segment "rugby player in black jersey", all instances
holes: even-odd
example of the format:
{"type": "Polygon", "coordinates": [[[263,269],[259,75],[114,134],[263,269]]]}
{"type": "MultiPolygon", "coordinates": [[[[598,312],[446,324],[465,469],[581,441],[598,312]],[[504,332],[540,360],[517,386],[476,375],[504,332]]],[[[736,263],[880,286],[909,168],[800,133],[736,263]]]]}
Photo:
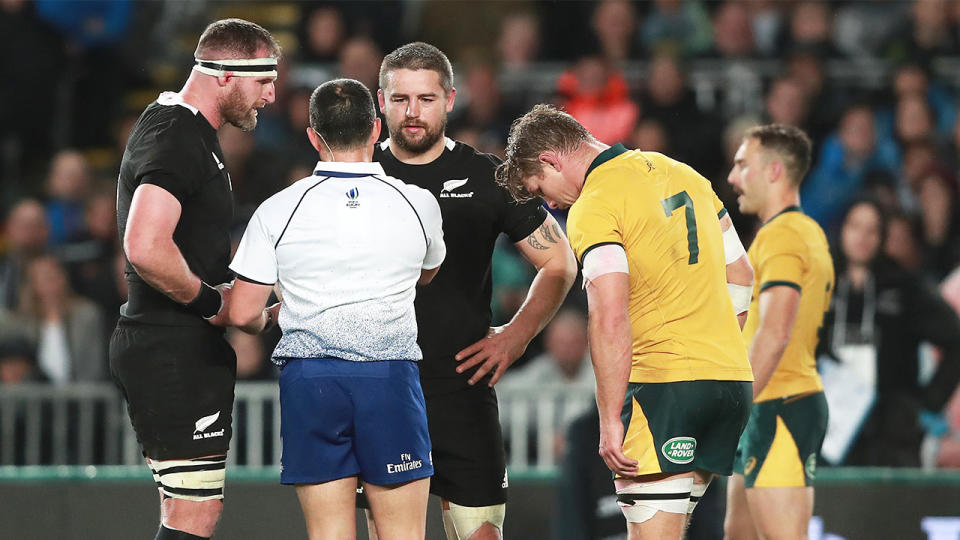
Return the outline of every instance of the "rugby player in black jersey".
{"type": "Polygon", "coordinates": [[[430,285],[418,289],[415,303],[420,344],[424,357],[419,369],[425,398],[435,471],[430,491],[442,499],[444,526],[449,540],[501,539],[507,488],[505,457],[494,385],[553,316],[576,277],[577,266],[567,240],[556,220],[537,202],[518,204],[493,179],[500,159],[445,137],[446,115],[452,110],[456,93],[451,65],[444,53],[427,43],[415,42],[400,47],[385,57],[380,70],[378,100],[391,136],[375,148],[374,161],[379,161],[387,174],[426,189],[436,196],[441,208],[447,255],[443,268],[430,285]],[[508,324],[491,328],[491,259],[498,234],[505,233],[537,271],[524,304],[508,324]]]}
{"type": "Polygon", "coordinates": [[[227,123],[248,131],[257,125],[257,109],[274,101],[277,58],[281,49],[269,32],[255,24],[235,18],[212,22],[201,35],[195,55],[197,62],[180,93],[165,92],[146,108],[131,132],[121,165],[118,183],[118,227],[127,261],[125,275],[129,285],[129,297],[110,342],[110,371],[126,400],[130,419],[161,495],[161,522],[155,540],[184,540],[212,537],[222,510],[225,462],[231,433],[236,357],[224,334],[229,296],[230,229],[233,217],[232,189],[216,131],[227,123]]]}

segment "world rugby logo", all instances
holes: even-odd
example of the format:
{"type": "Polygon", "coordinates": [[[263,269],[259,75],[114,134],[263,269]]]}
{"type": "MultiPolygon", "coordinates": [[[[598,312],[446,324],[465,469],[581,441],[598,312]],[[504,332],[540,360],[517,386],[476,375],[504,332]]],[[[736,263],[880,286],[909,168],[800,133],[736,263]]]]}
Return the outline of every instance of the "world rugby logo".
{"type": "Polygon", "coordinates": [[[695,439],[691,437],[675,437],[670,439],[662,445],[661,450],[664,457],[669,461],[676,464],[687,464],[693,461],[697,443],[695,439]]]}
{"type": "Polygon", "coordinates": [[[359,190],[355,187],[346,192],[347,199],[346,206],[349,208],[357,208],[359,205],[359,190]]]}

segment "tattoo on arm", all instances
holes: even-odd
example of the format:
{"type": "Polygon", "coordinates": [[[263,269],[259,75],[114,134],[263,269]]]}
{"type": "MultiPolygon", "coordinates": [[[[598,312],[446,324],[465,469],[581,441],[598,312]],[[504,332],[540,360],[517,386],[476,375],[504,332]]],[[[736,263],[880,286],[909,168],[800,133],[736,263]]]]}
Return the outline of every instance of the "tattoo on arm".
{"type": "Polygon", "coordinates": [[[527,241],[529,245],[535,249],[540,250],[545,250],[550,248],[542,244],[536,239],[535,234],[532,234],[527,237],[527,241]]]}
{"type": "Polygon", "coordinates": [[[546,222],[539,227],[539,230],[542,235],[547,241],[552,243],[556,243],[556,241],[552,236],[550,228],[546,222]]]}
{"type": "MultiPolygon", "coordinates": [[[[549,224],[545,222],[538,229],[545,242],[552,244],[555,244],[559,242],[562,236],[559,226],[555,223],[549,224]]],[[[536,238],[536,231],[528,236],[527,239],[528,244],[532,247],[539,250],[544,250],[549,249],[549,246],[542,243],[536,238]]]]}

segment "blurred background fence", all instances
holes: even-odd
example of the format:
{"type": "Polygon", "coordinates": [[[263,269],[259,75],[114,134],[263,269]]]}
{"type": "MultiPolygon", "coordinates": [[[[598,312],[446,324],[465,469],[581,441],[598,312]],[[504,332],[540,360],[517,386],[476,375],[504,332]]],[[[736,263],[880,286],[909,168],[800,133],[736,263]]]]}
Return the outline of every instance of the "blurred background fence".
{"type": "MultiPolygon", "coordinates": [[[[142,465],[143,460],[121,396],[113,384],[103,383],[76,384],[61,388],[43,384],[32,383],[0,388],[0,465],[142,465]]],[[[593,394],[590,388],[570,388],[558,385],[543,385],[535,387],[502,389],[498,394],[510,469],[518,473],[556,473],[566,422],[593,406],[593,394]]],[[[234,428],[228,460],[230,465],[241,465],[251,468],[279,466],[280,462],[280,422],[279,391],[276,382],[241,382],[236,386],[233,416],[234,428]]]]}

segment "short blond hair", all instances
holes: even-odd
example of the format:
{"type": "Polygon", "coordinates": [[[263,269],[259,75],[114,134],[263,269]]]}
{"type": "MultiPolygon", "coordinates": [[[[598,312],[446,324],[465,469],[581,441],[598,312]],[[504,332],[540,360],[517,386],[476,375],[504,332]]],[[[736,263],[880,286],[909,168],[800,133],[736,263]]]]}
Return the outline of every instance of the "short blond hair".
{"type": "Polygon", "coordinates": [[[516,201],[525,201],[536,197],[524,187],[523,179],[540,174],[542,166],[538,158],[542,152],[552,150],[561,153],[569,153],[579,148],[582,143],[594,140],[593,136],[571,115],[550,105],[539,104],[523,116],[514,121],[511,127],[507,142],[506,159],[496,170],[496,180],[516,201]]]}

